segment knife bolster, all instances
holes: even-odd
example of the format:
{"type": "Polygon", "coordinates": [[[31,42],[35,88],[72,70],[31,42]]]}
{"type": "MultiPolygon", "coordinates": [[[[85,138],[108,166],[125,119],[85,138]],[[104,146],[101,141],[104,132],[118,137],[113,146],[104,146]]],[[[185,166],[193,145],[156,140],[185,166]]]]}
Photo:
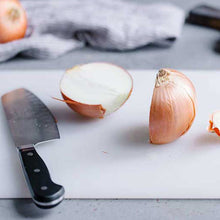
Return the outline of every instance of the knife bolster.
{"type": "Polygon", "coordinates": [[[34,145],[32,144],[28,144],[30,145],[25,145],[17,147],[18,149],[19,150],[23,150],[21,151],[25,150],[24,151],[27,149],[34,148],[34,145]]]}

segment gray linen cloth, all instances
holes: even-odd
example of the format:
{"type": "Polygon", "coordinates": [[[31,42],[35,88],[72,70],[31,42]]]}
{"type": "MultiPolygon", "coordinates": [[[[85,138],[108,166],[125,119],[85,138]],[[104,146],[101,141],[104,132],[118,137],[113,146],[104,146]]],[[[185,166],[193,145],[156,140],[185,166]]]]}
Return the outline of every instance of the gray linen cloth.
{"type": "Polygon", "coordinates": [[[28,29],[25,38],[4,44],[0,44],[0,61],[4,61],[9,59],[20,53],[26,56],[43,59],[50,58],[55,58],[74,49],[83,47],[87,44],[91,46],[105,50],[117,50],[121,51],[133,49],[147,45],[151,43],[165,44],[169,44],[180,36],[182,27],[184,22],[184,12],[174,5],[161,3],[153,4],[142,4],[116,0],[85,0],[63,1],[27,0],[21,2],[27,13],[28,19],[28,29]]]}

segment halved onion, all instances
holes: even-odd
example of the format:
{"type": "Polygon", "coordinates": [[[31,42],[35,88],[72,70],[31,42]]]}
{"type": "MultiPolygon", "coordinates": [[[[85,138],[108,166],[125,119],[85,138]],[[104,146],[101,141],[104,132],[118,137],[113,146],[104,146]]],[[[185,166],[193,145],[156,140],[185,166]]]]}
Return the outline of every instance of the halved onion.
{"type": "Polygon", "coordinates": [[[175,140],[181,136],[189,130],[194,120],[196,113],[196,92],[194,87],[191,81],[184,74],[179,72],[175,70],[166,68],[167,69],[162,69],[158,72],[153,93],[151,104],[149,123],[149,130],[150,142],[154,144],[165,144],[171,142],[175,140]]]}
{"type": "Polygon", "coordinates": [[[60,87],[61,93],[65,101],[70,108],[82,115],[95,118],[102,118],[107,115],[117,110],[128,99],[132,91],[133,85],[133,81],[130,75],[127,71],[120,67],[112,64],[104,63],[90,63],[88,64],[79,65],[67,70],[64,74],[61,80],[60,87]]]}

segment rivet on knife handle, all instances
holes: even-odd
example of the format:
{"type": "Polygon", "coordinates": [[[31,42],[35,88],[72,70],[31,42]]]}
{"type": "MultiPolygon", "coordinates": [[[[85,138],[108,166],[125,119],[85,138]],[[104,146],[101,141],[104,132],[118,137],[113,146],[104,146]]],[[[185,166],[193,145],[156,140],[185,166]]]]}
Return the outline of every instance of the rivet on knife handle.
{"type": "Polygon", "coordinates": [[[49,172],[44,162],[38,154],[32,145],[28,146],[23,147],[25,148],[19,147],[19,154],[22,165],[27,183],[33,199],[35,203],[35,204],[41,208],[49,208],[53,207],[57,205],[63,200],[64,194],[64,189],[62,186],[55,183],[51,180],[49,172]]]}

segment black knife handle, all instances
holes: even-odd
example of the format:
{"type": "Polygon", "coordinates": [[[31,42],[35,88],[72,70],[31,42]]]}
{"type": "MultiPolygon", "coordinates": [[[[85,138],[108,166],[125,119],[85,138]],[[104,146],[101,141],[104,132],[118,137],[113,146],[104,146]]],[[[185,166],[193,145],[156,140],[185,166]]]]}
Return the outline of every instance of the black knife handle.
{"type": "Polygon", "coordinates": [[[194,8],[190,11],[188,16],[187,21],[189,23],[206,26],[211,28],[218,29],[219,31],[220,27],[220,9],[219,9],[205,5],[200,5],[194,8]]]}
{"type": "Polygon", "coordinates": [[[24,148],[19,148],[19,154],[23,169],[28,186],[32,196],[34,202],[38,207],[43,208],[51,208],[57,205],[63,200],[64,196],[64,190],[63,186],[56,184],[51,180],[49,172],[44,162],[34,148],[35,147],[26,147],[24,148]]]}

